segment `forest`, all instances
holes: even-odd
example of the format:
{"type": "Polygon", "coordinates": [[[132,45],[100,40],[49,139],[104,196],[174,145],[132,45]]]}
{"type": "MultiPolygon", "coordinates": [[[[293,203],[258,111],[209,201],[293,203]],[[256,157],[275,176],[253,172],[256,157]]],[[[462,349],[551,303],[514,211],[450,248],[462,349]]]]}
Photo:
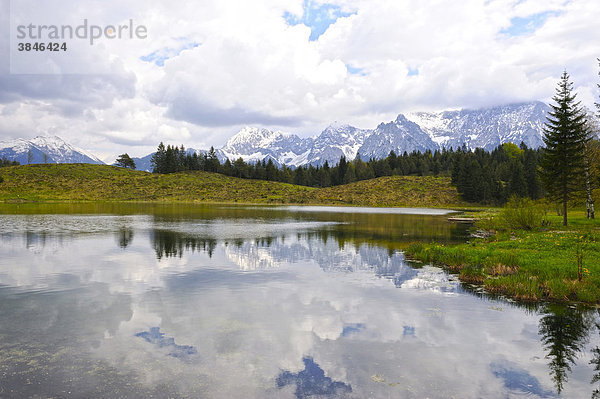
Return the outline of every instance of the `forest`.
{"type": "Polygon", "coordinates": [[[228,159],[221,163],[212,147],[206,154],[188,153],[183,146],[165,146],[161,142],[152,160],[154,173],[171,173],[189,170],[200,170],[219,173],[240,178],[276,181],[314,187],[327,187],[385,176],[399,175],[404,176],[449,176],[462,198],[467,201],[484,204],[503,204],[513,195],[538,199],[545,196],[538,175],[538,165],[542,150],[529,148],[522,142],[520,146],[510,143],[503,144],[490,152],[480,149],[472,151],[464,147],[453,149],[397,154],[392,151],[386,158],[364,160],[358,155],[352,162],[342,156],[336,165],[330,165],[327,161],[321,166],[310,165],[291,168],[285,165],[279,166],[270,159],[254,163],[247,163],[241,158],[232,162],[228,159]]]}

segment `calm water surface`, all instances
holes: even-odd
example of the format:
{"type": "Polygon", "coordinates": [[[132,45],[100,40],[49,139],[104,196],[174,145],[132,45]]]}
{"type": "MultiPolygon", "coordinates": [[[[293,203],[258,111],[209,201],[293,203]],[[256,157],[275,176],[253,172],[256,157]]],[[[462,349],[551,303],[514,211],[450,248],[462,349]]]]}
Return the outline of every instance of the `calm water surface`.
{"type": "Polygon", "coordinates": [[[600,322],[596,309],[542,305],[528,307],[489,297],[457,282],[456,278],[435,267],[408,263],[400,249],[403,243],[415,241],[463,242],[468,239],[468,226],[449,223],[439,210],[371,210],[364,208],[98,205],[0,205],[0,397],[211,398],[555,398],[599,398],[600,322]]]}

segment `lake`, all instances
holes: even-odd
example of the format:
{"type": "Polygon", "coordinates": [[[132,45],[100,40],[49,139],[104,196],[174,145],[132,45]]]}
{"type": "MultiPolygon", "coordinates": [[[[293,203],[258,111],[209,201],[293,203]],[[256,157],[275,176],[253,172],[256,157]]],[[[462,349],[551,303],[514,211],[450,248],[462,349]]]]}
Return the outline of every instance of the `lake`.
{"type": "Polygon", "coordinates": [[[600,398],[600,318],[596,309],[548,304],[526,305],[488,296],[476,287],[460,285],[457,278],[436,267],[410,262],[403,256],[402,247],[414,241],[463,242],[469,239],[469,225],[450,223],[444,210],[297,207],[103,204],[0,205],[0,397],[127,398],[411,398],[600,398]]]}

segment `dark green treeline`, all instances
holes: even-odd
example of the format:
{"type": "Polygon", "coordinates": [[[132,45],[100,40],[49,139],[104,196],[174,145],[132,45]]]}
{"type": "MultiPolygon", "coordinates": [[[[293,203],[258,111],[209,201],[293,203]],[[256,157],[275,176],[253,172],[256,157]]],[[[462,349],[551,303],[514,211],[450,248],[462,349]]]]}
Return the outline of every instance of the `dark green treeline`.
{"type": "Polygon", "coordinates": [[[161,142],[152,160],[154,173],[171,173],[189,170],[200,170],[219,173],[240,178],[276,181],[314,187],[327,187],[385,176],[397,175],[406,176],[444,176],[451,177],[454,184],[464,200],[486,204],[502,204],[512,195],[537,199],[543,195],[537,175],[537,166],[541,151],[528,148],[524,143],[519,146],[509,143],[504,144],[489,152],[479,149],[471,151],[465,147],[439,151],[414,152],[397,155],[393,151],[384,159],[371,159],[365,162],[359,155],[354,161],[349,161],[343,156],[336,165],[330,166],[327,161],[321,166],[308,165],[292,169],[284,165],[279,167],[270,159],[254,163],[246,163],[242,158],[232,161],[220,162],[213,148],[206,154],[188,153],[183,146],[166,146],[161,142]]]}

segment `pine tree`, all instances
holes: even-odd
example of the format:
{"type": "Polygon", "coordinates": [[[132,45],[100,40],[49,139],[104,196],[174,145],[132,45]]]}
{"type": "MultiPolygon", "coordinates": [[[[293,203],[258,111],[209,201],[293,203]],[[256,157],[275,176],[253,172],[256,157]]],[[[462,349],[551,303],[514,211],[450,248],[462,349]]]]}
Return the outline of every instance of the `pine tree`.
{"type": "Polygon", "coordinates": [[[526,178],[525,177],[525,172],[522,164],[519,160],[515,159],[510,162],[509,166],[510,172],[510,177],[507,188],[508,192],[508,196],[515,195],[520,197],[524,197],[528,194],[526,178]]]}
{"type": "Polygon", "coordinates": [[[307,180],[305,168],[301,166],[295,169],[294,184],[299,185],[307,185],[307,180]]]}
{"type": "Polygon", "coordinates": [[[177,172],[177,166],[178,168],[177,162],[178,158],[176,152],[177,148],[170,145],[168,145],[165,152],[164,161],[164,171],[161,173],[172,173],[177,172]]]}
{"type": "Polygon", "coordinates": [[[339,162],[337,166],[337,175],[334,181],[336,185],[343,184],[344,182],[344,177],[346,173],[348,166],[345,156],[341,156],[339,162]]]}
{"type": "Polygon", "coordinates": [[[163,142],[160,142],[155,153],[151,159],[151,163],[153,167],[153,173],[165,173],[165,160],[166,150],[163,142]]]}
{"type": "Polygon", "coordinates": [[[574,193],[583,189],[582,178],[584,167],[584,150],[589,137],[585,128],[586,120],[585,115],[581,107],[580,102],[576,102],[576,95],[573,91],[573,85],[569,80],[569,75],[564,71],[553,99],[557,103],[552,105],[544,129],[544,135],[543,139],[545,146],[540,162],[541,169],[540,176],[543,184],[550,198],[560,202],[563,209],[563,225],[567,226],[567,209],[568,201],[574,197],[574,193]]]}
{"type": "Polygon", "coordinates": [[[346,184],[351,183],[356,181],[356,174],[355,167],[353,163],[348,163],[347,165],[346,172],[343,179],[343,183],[346,184]]]}
{"type": "Polygon", "coordinates": [[[136,169],[136,166],[134,160],[126,153],[124,153],[117,158],[116,162],[116,166],[127,168],[136,169]]]}
{"type": "Polygon", "coordinates": [[[270,157],[265,167],[266,173],[266,180],[270,181],[274,181],[276,180],[277,172],[277,168],[273,162],[271,158],[270,157]]]}
{"type": "Polygon", "coordinates": [[[207,161],[205,170],[211,172],[219,172],[220,162],[216,154],[214,147],[211,146],[210,150],[206,156],[206,161],[207,161]]]}
{"type": "Polygon", "coordinates": [[[535,150],[529,149],[525,149],[524,158],[525,178],[527,186],[527,193],[530,198],[534,200],[541,198],[541,191],[536,171],[537,171],[537,154],[535,150]]]}
{"type": "Polygon", "coordinates": [[[239,157],[233,164],[234,176],[241,178],[249,178],[248,165],[244,162],[243,158],[239,157]]]}

